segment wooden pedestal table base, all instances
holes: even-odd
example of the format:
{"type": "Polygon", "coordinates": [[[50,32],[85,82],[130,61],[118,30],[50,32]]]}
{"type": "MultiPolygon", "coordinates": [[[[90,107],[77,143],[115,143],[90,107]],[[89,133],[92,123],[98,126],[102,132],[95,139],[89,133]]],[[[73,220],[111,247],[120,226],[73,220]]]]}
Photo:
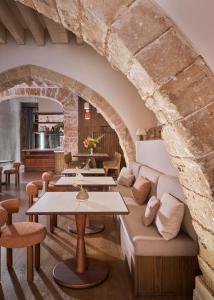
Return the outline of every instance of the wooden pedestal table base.
{"type": "Polygon", "coordinates": [[[56,282],[61,285],[67,287],[79,289],[94,286],[101,283],[106,279],[109,273],[109,269],[107,264],[98,260],[86,257],[85,240],[84,241],[87,214],[75,214],[77,233],[77,240],[76,257],[64,261],[56,265],[53,271],[53,276],[56,282]]]}
{"type": "MultiPolygon", "coordinates": [[[[89,216],[86,216],[86,222],[85,231],[85,235],[96,234],[101,232],[105,229],[105,225],[101,223],[94,221],[90,220],[89,216]]],[[[76,224],[75,222],[68,224],[68,231],[73,233],[76,234],[77,234],[77,229],[76,224]]]]}

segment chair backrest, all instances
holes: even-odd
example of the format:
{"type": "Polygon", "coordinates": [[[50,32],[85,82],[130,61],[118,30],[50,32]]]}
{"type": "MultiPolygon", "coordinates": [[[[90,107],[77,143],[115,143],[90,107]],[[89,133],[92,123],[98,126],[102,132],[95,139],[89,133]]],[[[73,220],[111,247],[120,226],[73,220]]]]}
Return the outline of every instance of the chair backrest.
{"type": "Polygon", "coordinates": [[[21,163],[15,162],[14,164],[13,162],[13,167],[18,173],[21,165],[21,163]]]}
{"type": "Polygon", "coordinates": [[[37,186],[38,190],[42,190],[43,188],[43,184],[42,180],[34,180],[36,181],[32,181],[31,183],[37,186]]]}
{"type": "Polygon", "coordinates": [[[69,153],[64,153],[64,161],[67,165],[68,164],[72,161],[72,157],[71,152],[67,152],[69,153]]]}
{"type": "Polygon", "coordinates": [[[52,180],[54,175],[52,171],[47,171],[49,172],[45,172],[42,174],[43,188],[46,193],[48,189],[48,185],[51,180],[52,180]]]}
{"type": "Polygon", "coordinates": [[[1,230],[1,226],[5,225],[7,221],[8,214],[6,209],[4,209],[0,204],[0,228],[1,230]]]}
{"type": "Polygon", "coordinates": [[[38,195],[38,187],[34,184],[32,183],[34,182],[31,182],[27,184],[26,187],[26,191],[28,195],[29,204],[29,208],[33,203],[33,197],[37,197],[38,195]]]}
{"type": "Polygon", "coordinates": [[[119,168],[118,169],[120,168],[121,158],[121,154],[117,152],[115,152],[115,156],[114,160],[115,162],[115,166],[119,168]]]}

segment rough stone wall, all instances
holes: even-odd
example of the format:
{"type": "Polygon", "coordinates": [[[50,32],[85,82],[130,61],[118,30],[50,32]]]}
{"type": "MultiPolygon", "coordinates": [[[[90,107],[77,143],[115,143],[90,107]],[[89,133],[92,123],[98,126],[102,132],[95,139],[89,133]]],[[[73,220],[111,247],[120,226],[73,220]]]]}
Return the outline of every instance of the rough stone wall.
{"type": "Polygon", "coordinates": [[[7,71],[0,74],[0,101],[6,99],[14,98],[18,96],[36,96],[46,98],[54,99],[60,102],[63,106],[66,113],[64,117],[69,119],[65,123],[65,149],[70,151],[71,146],[75,144],[74,140],[77,135],[77,130],[72,132],[72,138],[67,136],[70,134],[69,124],[73,124],[75,129],[76,123],[78,122],[77,115],[73,121],[72,119],[74,112],[73,108],[74,108],[76,104],[74,95],[78,95],[87,101],[91,103],[94,107],[98,108],[100,112],[110,125],[115,130],[118,135],[121,148],[123,149],[125,158],[127,163],[135,158],[135,146],[128,129],[122,120],[112,107],[106,100],[93,90],[78,82],[70,78],[50,70],[40,67],[30,65],[26,66],[22,66],[7,71]]]}
{"type": "Polygon", "coordinates": [[[214,292],[214,202],[213,198],[214,182],[213,170],[214,158],[214,117],[214,77],[204,61],[191,46],[169,18],[150,0],[116,0],[112,1],[86,0],[68,0],[64,1],[56,0],[19,0],[24,4],[29,5],[41,13],[58,22],[82,38],[102,55],[105,55],[114,68],[121,70],[137,88],[147,107],[154,111],[160,123],[163,127],[162,135],[174,164],[179,169],[180,178],[191,212],[195,228],[199,238],[200,248],[199,262],[203,273],[204,279],[210,290],[214,292]]]}

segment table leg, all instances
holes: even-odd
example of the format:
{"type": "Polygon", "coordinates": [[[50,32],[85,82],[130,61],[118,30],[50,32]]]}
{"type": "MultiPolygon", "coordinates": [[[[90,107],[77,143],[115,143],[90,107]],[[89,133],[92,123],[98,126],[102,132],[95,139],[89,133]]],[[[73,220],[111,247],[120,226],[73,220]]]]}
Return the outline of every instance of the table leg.
{"type": "MultiPolygon", "coordinates": [[[[87,235],[96,234],[101,232],[105,229],[105,225],[101,223],[91,220],[89,216],[87,216],[86,221],[85,231],[85,235],[87,235]]],[[[76,223],[73,222],[68,225],[68,231],[72,233],[77,234],[77,230],[76,223]]]]}
{"type": "Polygon", "coordinates": [[[56,265],[53,271],[53,276],[56,282],[61,285],[67,287],[80,289],[78,288],[85,288],[93,286],[99,284],[104,281],[108,277],[109,269],[107,264],[96,259],[88,258],[86,256],[85,242],[84,238],[85,234],[86,216],[85,214],[79,214],[75,216],[76,221],[77,235],[77,240],[76,257],[61,262],[56,265]]]}

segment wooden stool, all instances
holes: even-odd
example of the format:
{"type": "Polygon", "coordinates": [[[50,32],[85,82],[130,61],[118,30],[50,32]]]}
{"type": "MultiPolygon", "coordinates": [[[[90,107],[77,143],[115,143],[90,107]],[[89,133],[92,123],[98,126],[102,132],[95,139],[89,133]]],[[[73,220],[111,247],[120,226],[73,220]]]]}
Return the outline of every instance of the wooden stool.
{"type": "Polygon", "coordinates": [[[13,175],[14,173],[15,177],[15,184],[16,186],[20,184],[20,176],[19,171],[21,163],[16,163],[18,162],[14,163],[13,162],[13,167],[10,169],[4,171],[4,173],[6,177],[6,185],[9,185],[10,183],[10,175],[13,175]]]}

